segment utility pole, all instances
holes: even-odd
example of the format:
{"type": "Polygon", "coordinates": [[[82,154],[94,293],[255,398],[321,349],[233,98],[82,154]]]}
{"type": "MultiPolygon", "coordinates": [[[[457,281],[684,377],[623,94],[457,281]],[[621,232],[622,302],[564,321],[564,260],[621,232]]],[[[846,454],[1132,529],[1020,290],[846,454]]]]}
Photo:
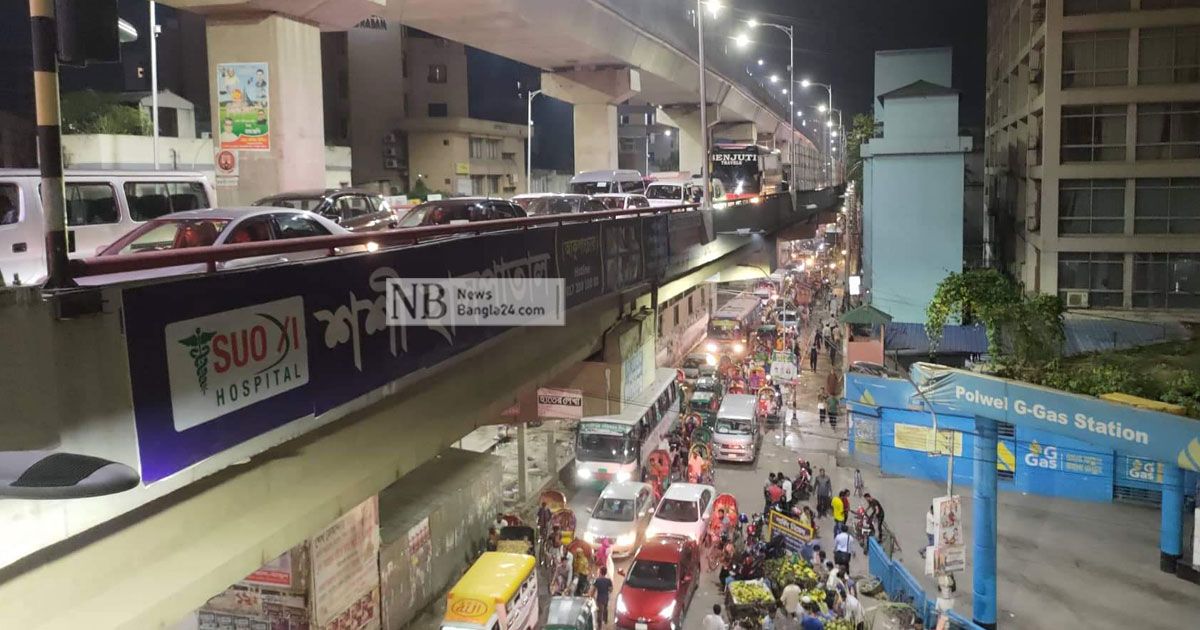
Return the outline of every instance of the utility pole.
{"type": "Polygon", "coordinates": [[[157,41],[158,29],[156,15],[156,2],[152,0],[149,3],[150,57],[151,75],[151,100],[153,135],[153,162],[154,170],[159,170],[159,120],[157,50],[157,41]]]}
{"type": "Polygon", "coordinates": [[[710,153],[709,140],[709,132],[707,118],[707,101],[703,14],[702,0],[696,0],[696,14],[698,38],[699,87],[700,123],[702,135],[702,152],[701,177],[703,190],[701,204],[701,208],[710,207],[709,157],[710,153]]]}

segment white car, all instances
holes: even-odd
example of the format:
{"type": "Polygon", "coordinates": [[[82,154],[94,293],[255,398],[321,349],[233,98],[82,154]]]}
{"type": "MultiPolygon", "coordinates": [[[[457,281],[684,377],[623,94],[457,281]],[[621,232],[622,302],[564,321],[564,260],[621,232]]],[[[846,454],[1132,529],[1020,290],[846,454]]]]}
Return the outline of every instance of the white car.
{"type": "Polygon", "coordinates": [[[675,535],[684,536],[698,543],[703,539],[712,510],[712,504],[716,494],[715,488],[708,485],[685,483],[675,483],[670,486],[664,494],[646,530],[646,539],[662,535],[675,535]]]}
{"type": "Polygon", "coordinates": [[[702,194],[702,189],[700,185],[689,180],[665,180],[653,182],[646,187],[645,196],[652,207],[666,207],[699,202],[702,194]]]}
{"type": "Polygon", "coordinates": [[[599,545],[602,539],[609,538],[612,542],[612,553],[616,556],[623,556],[631,553],[636,549],[654,511],[654,500],[652,488],[648,483],[629,481],[611,483],[606,486],[592,510],[583,535],[584,540],[592,546],[599,545]]]}
{"type": "Polygon", "coordinates": [[[791,310],[785,310],[780,313],[779,319],[780,325],[790,328],[795,328],[799,323],[798,312],[791,310]]]}
{"type": "MultiPolygon", "coordinates": [[[[96,257],[134,256],[144,252],[180,250],[197,247],[283,240],[306,237],[351,234],[331,220],[311,212],[270,207],[250,207],[196,210],[174,213],[148,221],[99,251],[96,257]]],[[[94,285],[206,272],[206,263],[187,264],[77,278],[80,285],[94,285]]],[[[235,259],[217,264],[219,269],[232,269],[321,258],[328,256],[328,248],[315,249],[235,259]]],[[[337,248],[337,253],[368,250],[366,246],[337,248]]]]}
{"type": "Polygon", "coordinates": [[[637,194],[620,193],[622,194],[597,194],[592,196],[592,199],[599,201],[609,210],[623,210],[645,208],[651,207],[651,205],[645,196],[637,194]]]}

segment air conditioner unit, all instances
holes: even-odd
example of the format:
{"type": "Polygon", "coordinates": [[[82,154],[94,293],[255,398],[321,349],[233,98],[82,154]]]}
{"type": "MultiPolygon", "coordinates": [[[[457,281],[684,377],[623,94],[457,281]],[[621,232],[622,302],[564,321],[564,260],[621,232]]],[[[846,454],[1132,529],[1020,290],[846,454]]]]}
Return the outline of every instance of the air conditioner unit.
{"type": "Polygon", "coordinates": [[[383,157],[397,157],[397,149],[394,147],[383,147],[383,157]]]}
{"type": "Polygon", "coordinates": [[[384,160],[384,167],[390,169],[395,169],[399,167],[399,161],[393,158],[389,158],[384,160]]]}
{"type": "Polygon", "coordinates": [[[1065,294],[1066,308],[1088,308],[1089,295],[1087,291],[1066,291],[1065,294]]]}

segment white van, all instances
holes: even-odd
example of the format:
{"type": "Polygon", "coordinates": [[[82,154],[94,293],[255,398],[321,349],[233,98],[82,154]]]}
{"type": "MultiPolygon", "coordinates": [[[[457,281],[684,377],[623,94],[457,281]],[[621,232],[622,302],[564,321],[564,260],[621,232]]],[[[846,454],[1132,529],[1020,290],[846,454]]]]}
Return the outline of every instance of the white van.
{"type": "Polygon", "coordinates": [[[686,180],[663,180],[651,182],[647,187],[645,195],[652,207],[662,207],[701,202],[702,188],[698,181],[686,180]]]}
{"type": "MultiPolygon", "coordinates": [[[[148,220],[173,212],[211,207],[216,200],[215,191],[202,173],[165,171],[67,171],[65,175],[66,208],[68,228],[68,252],[72,258],[89,257],[148,220]]],[[[44,218],[40,197],[40,174],[34,169],[0,169],[0,275],[6,284],[37,284],[46,276],[46,254],[44,244],[44,218]]]]}
{"type": "Polygon", "coordinates": [[[716,418],[713,434],[714,458],[718,460],[729,461],[752,462],[756,460],[761,439],[760,420],[757,411],[757,397],[746,394],[732,394],[724,397],[716,418]]]}
{"type": "Polygon", "coordinates": [[[569,181],[568,193],[591,195],[607,193],[629,193],[642,194],[645,189],[645,183],[641,174],[635,170],[601,170],[583,172],[576,175],[569,181]]]}

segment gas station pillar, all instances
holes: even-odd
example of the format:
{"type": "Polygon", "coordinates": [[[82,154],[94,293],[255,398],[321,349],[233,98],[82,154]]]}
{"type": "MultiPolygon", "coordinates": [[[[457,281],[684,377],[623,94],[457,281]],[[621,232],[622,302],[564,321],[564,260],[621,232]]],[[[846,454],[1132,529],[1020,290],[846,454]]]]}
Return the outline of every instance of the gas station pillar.
{"type": "Polygon", "coordinates": [[[996,525],[998,480],[997,473],[997,426],[995,420],[977,416],[975,420],[976,428],[973,451],[974,484],[973,489],[973,524],[974,538],[972,559],[973,565],[973,621],[983,628],[995,629],[997,621],[997,600],[996,581],[997,559],[997,529],[996,525]]]}
{"type": "Polygon", "coordinates": [[[219,202],[226,205],[247,205],[264,196],[288,190],[322,188],[325,184],[324,121],[321,74],[320,27],[281,16],[249,13],[250,17],[208,16],[207,40],[212,130],[215,148],[229,148],[239,146],[237,180],[218,183],[219,202]],[[241,128],[226,129],[219,111],[222,101],[239,114],[257,116],[258,125],[268,128],[265,137],[234,136],[241,128]],[[220,64],[264,64],[265,94],[258,82],[254,66],[245,74],[218,77],[220,64]]]}
{"type": "Polygon", "coordinates": [[[1181,469],[1173,463],[1164,462],[1160,464],[1163,470],[1160,534],[1160,567],[1164,572],[1175,573],[1177,564],[1182,555],[1183,513],[1184,498],[1183,477],[1181,469]]]}
{"type": "Polygon", "coordinates": [[[573,104],[574,132],[574,168],[576,172],[618,169],[618,125],[617,106],[641,91],[639,71],[631,68],[608,68],[599,70],[570,70],[558,72],[547,72],[542,74],[541,86],[544,94],[573,104]]]}

